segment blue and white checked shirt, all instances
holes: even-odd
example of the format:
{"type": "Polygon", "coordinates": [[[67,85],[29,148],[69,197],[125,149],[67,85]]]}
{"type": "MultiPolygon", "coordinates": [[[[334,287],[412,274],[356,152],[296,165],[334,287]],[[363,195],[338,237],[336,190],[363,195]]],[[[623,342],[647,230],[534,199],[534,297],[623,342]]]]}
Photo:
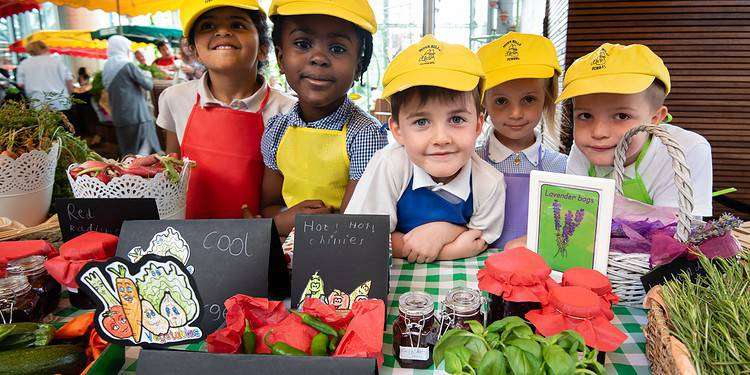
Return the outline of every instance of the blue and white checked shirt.
{"type": "Polygon", "coordinates": [[[486,140],[476,150],[480,157],[502,173],[529,174],[531,170],[536,170],[560,173],[565,173],[567,160],[567,155],[560,153],[542,145],[541,150],[541,158],[539,158],[539,152],[542,139],[541,134],[535,130],[536,141],[533,145],[517,154],[500,143],[494,135],[490,132],[486,140]]]}
{"type": "Polygon", "coordinates": [[[346,149],[350,161],[349,174],[350,180],[359,180],[373,154],[388,143],[386,128],[372,116],[360,108],[353,102],[347,98],[339,108],[327,117],[310,123],[305,122],[299,115],[299,104],[295,104],[289,112],[277,115],[269,120],[264,132],[261,144],[261,149],[265,165],[272,170],[279,171],[276,156],[279,145],[288,127],[293,126],[340,131],[348,120],[346,139],[346,149]]]}

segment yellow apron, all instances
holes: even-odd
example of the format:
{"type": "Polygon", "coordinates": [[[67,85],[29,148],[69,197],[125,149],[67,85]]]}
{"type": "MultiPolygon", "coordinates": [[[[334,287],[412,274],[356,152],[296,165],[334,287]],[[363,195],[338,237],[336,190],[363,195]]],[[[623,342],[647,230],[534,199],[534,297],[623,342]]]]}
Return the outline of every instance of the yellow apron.
{"type": "Polygon", "coordinates": [[[276,155],[278,167],[284,177],[282,193],[286,206],[291,207],[305,200],[318,199],[323,201],[328,206],[339,210],[347,186],[349,182],[349,170],[350,162],[346,147],[347,121],[340,131],[334,130],[289,126],[281,140],[276,155]]]}

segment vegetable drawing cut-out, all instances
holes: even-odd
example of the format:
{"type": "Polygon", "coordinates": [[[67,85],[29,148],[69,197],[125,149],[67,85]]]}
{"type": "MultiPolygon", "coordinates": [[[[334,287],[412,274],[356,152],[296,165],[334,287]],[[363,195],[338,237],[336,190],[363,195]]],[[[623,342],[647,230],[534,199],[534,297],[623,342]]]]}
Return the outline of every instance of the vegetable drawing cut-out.
{"type": "Polygon", "coordinates": [[[346,311],[351,310],[351,308],[356,301],[368,299],[372,282],[369,280],[361,284],[350,293],[348,294],[338,289],[335,289],[326,295],[324,281],[317,271],[309,278],[306,287],[301,296],[298,306],[301,306],[306,298],[316,298],[321,300],[325,303],[334,307],[340,311],[346,311]]]}
{"type": "Polygon", "coordinates": [[[186,266],[191,275],[194,271],[193,266],[188,266],[187,262],[190,256],[190,249],[188,244],[182,236],[180,232],[172,227],[168,227],[163,231],[155,234],[146,249],[139,246],[135,247],[128,252],[128,257],[132,262],[136,262],[146,255],[151,254],[161,256],[171,256],[176,258],[186,266]]]}
{"type": "Polygon", "coordinates": [[[102,337],[108,341],[125,345],[139,345],[151,347],[167,346],[197,341],[203,339],[203,332],[198,326],[201,302],[194,281],[183,264],[171,258],[146,255],[134,264],[120,258],[113,258],[104,263],[90,262],[78,276],[80,288],[98,302],[95,320],[97,329],[102,337]]]}

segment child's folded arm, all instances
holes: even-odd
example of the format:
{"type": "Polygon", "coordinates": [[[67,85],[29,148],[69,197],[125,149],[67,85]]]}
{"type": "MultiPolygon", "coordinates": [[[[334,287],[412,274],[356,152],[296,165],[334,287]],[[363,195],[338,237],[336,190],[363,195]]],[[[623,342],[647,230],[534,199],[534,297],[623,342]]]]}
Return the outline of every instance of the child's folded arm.
{"type": "Polygon", "coordinates": [[[482,252],[487,248],[487,243],[482,238],[483,234],[481,231],[474,229],[470,229],[463,232],[453,241],[445,245],[441,250],[437,258],[439,260],[453,260],[476,256],[482,252]]]}
{"type": "Polygon", "coordinates": [[[456,240],[462,233],[467,231],[466,227],[461,226],[446,222],[432,222],[416,227],[403,236],[404,248],[404,252],[408,262],[429,263],[435,260],[444,246],[456,240]]]}

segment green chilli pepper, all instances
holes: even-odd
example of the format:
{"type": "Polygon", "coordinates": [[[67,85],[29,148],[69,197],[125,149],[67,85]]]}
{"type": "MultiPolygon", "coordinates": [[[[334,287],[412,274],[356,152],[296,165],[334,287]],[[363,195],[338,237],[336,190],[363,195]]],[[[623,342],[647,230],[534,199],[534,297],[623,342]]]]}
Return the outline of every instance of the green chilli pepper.
{"type": "Polygon", "coordinates": [[[296,348],[286,343],[282,342],[277,342],[271,345],[267,340],[267,336],[273,331],[269,330],[264,336],[263,340],[266,345],[271,349],[272,354],[276,355],[291,356],[305,356],[308,354],[303,351],[296,348]]]}
{"type": "Polygon", "coordinates": [[[248,321],[249,320],[245,320],[246,326],[245,324],[245,329],[242,336],[243,352],[246,354],[254,354],[256,345],[256,334],[250,330],[250,325],[248,321]]]}
{"type": "Polygon", "coordinates": [[[296,315],[300,317],[303,323],[325,334],[337,337],[339,335],[337,331],[329,325],[321,321],[321,320],[306,313],[301,313],[293,311],[296,315]]]}
{"type": "Polygon", "coordinates": [[[313,337],[311,344],[311,354],[314,356],[328,356],[329,337],[324,333],[320,332],[313,337]]]}

